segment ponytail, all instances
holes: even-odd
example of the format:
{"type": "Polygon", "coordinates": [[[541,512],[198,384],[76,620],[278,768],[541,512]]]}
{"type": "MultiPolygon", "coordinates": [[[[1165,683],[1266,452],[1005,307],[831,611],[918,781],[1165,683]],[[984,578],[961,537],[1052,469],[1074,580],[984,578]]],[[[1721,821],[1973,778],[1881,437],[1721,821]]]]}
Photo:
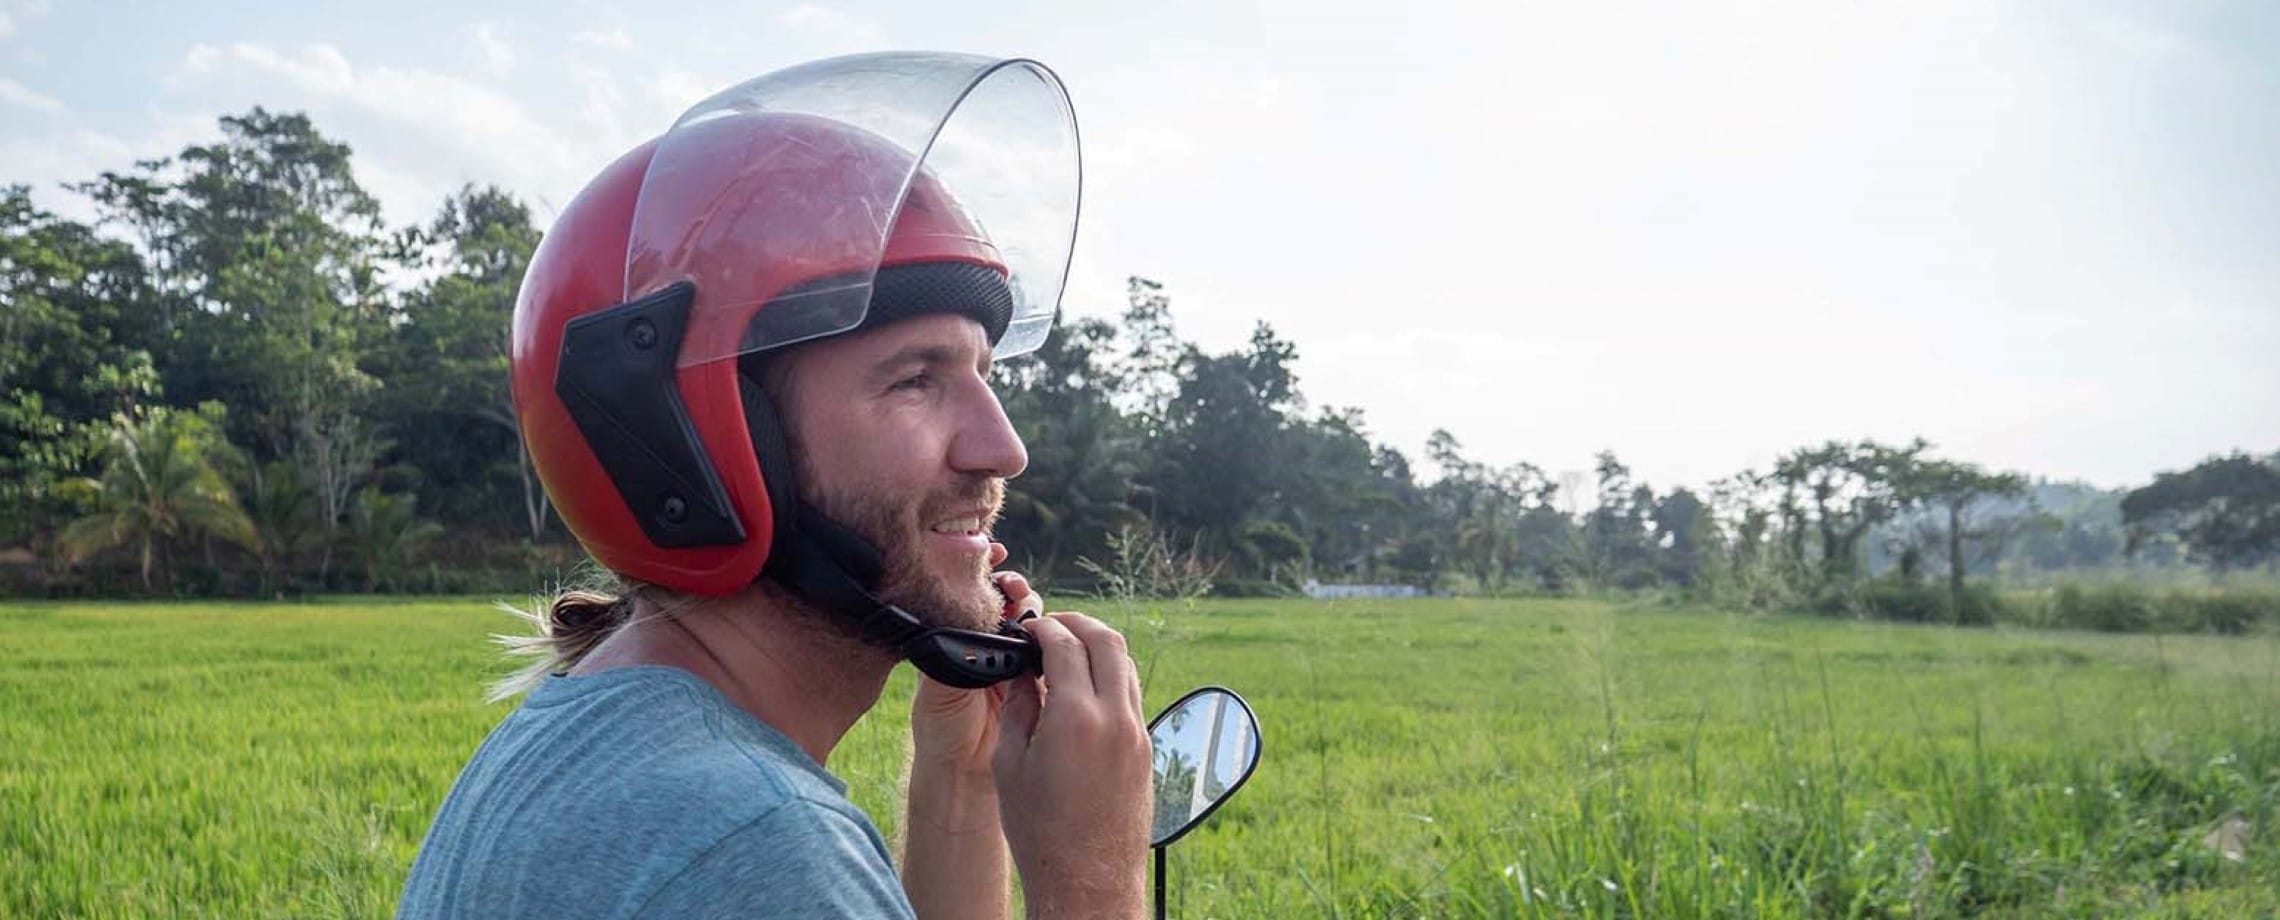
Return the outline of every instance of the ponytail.
{"type": "Polygon", "coordinates": [[[636,597],[645,586],[621,579],[613,591],[590,588],[564,588],[540,610],[525,610],[501,604],[502,609],[534,625],[536,635],[493,636],[512,658],[528,658],[533,660],[492,685],[487,699],[495,702],[532,690],[545,676],[567,671],[581,661],[619,628],[632,620],[636,597]]]}

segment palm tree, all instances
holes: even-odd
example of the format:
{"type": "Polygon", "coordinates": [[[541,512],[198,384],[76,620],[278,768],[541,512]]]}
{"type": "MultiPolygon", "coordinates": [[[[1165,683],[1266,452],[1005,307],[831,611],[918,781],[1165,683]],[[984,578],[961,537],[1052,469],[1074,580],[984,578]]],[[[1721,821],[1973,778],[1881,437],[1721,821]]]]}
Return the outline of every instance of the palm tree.
{"type": "Polygon", "coordinates": [[[369,485],[358,491],[349,506],[340,537],[352,555],[362,564],[366,592],[379,591],[382,570],[398,570],[409,566],[423,548],[444,532],[441,525],[418,518],[414,496],[389,494],[369,485]]]}
{"type": "Polygon", "coordinates": [[[266,464],[243,464],[235,477],[241,506],[253,522],[261,545],[262,591],[265,595],[292,587],[302,564],[326,545],[327,538],[316,508],[316,497],[304,478],[287,462],[277,461],[266,464]]]}
{"type": "Polygon", "coordinates": [[[146,591],[151,588],[154,555],[163,555],[174,540],[206,533],[252,551],[259,547],[253,523],[239,507],[230,486],[216,466],[233,451],[214,424],[220,406],[212,404],[192,413],[159,407],[139,416],[117,416],[107,444],[104,470],[98,478],[80,480],[100,509],[67,525],[57,539],[69,565],[126,543],[138,546],[141,578],[146,591]]]}

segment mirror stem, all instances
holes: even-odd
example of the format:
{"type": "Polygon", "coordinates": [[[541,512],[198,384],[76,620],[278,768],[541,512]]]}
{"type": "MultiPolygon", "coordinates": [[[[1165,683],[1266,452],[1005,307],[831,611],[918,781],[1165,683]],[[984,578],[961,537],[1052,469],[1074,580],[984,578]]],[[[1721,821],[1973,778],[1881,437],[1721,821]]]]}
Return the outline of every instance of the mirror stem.
{"type": "Polygon", "coordinates": [[[1154,888],[1155,916],[1156,920],[1166,920],[1166,884],[1165,879],[1167,862],[1166,847],[1158,846],[1153,848],[1154,856],[1154,888]]]}

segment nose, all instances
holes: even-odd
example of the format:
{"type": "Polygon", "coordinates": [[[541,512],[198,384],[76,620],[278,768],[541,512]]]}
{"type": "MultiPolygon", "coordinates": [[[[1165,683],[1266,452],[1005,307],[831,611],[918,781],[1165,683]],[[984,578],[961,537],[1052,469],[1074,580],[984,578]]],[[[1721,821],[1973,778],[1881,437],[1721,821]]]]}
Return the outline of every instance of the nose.
{"type": "Polygon", "coordinates": [[[1008,479],[1014,478],[1026,469],[1028,458],[1026,448],[985,377],[976,375],[965,388],[967,410],[961,413],[961,423],[951,442],[949,462],[959,472],[1008,479]]]}

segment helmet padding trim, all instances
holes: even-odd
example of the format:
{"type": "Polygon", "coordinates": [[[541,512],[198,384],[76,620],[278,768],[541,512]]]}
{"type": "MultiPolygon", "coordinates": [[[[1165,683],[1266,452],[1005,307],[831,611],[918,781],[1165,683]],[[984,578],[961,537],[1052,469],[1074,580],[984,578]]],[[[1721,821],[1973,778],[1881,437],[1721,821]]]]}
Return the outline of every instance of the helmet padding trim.
{"type": "Polygon", "coordinates": [[[633,301],[571,320],[564,328],[554,384],[555,393],[646,537],[657,546],[674,548],[741,544],[748,536],[697,433],[675,382],[676,358],[695,290],[684,281],[633,301]]]}

